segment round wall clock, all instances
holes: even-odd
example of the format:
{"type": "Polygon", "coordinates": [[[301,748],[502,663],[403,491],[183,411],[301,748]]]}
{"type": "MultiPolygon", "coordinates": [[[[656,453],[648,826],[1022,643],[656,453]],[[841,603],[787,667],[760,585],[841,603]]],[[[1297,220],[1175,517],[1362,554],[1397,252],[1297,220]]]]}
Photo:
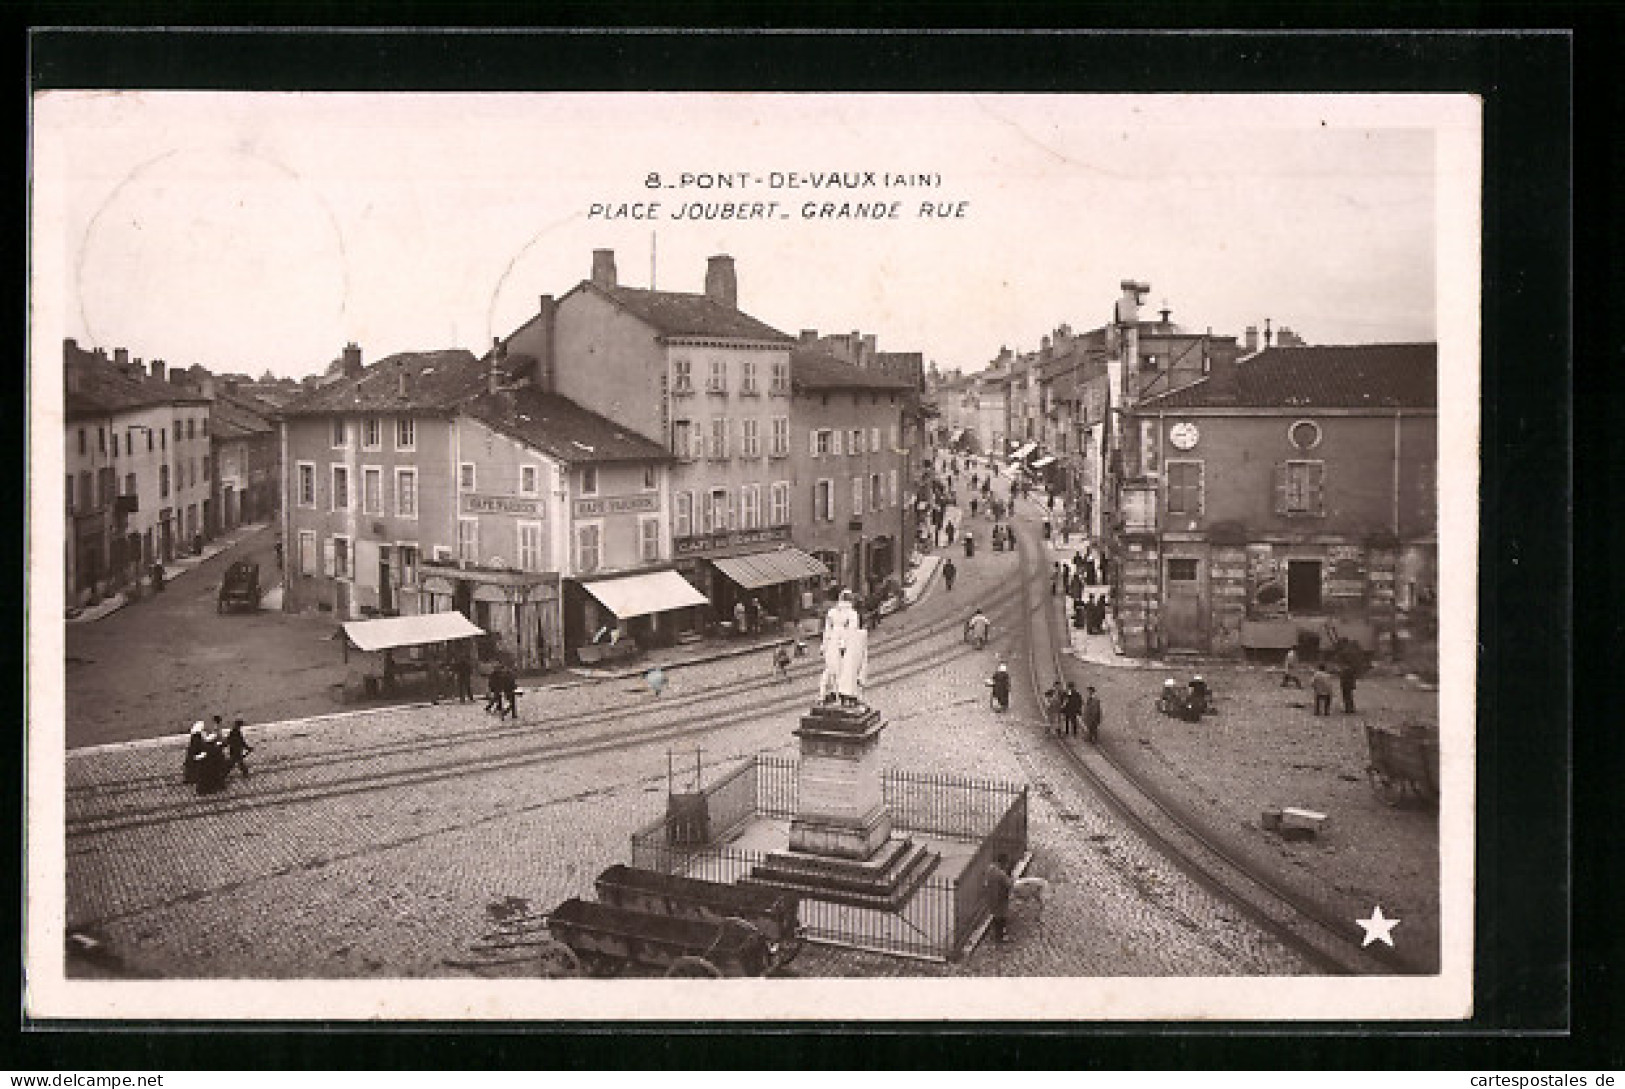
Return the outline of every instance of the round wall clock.
{"type": "Polygon", "coordinates": [[[1174,424],[1169,431],[1169,438],[1172,444],[1179,450],[1190,450],[1198,443],[1200,436],[1199,427],[1193,422],[1185,421],[1174,424]]]}

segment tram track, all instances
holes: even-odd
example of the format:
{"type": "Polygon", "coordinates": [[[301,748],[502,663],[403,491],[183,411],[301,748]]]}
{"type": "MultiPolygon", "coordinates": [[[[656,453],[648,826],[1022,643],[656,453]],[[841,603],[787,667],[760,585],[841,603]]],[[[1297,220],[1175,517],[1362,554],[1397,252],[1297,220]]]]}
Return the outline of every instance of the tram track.
{"type": "MultiPolygon", "coordinates": [[[[521,728],[493,730],[487,725],[429,739],[367,749],[343,760],[350,769],[368,765],[365,773],[333,776],[314,782],[286,782],[288,776],[302,769],[332,767],[333,757],[316,756],[275,763],[254,776],[256,785],[282,778],[283,782],[248,794],[228,796],[215,805],[176,807],[171,775],[145,775],[124,782],[141,784],[123,790],[126,797],[138,790],[165,792],[148,803],[70,817],[64,829],[69,840],[218,817],[223,814],[318,801],[592,756],[693,737],[735,722],[805,705],[807,694],[803,687],[782,691],[718,714],[713,706],[743,691],[763,688],[763,678],[749,678],[720,689],[709,689],[677,705],[684,713],[650,727],[631,723],[586,738],[560,739],[559,730],[603,725],[605,712],[591,711],[521,728]],[[426,765],[421,758],[436,758],[445,750],[458,750],[462,759],[426,765]],[[401,768],[379,769],[375,765],[385,757],[396,760],[420,759],[401,768]],[[489,754],[467,757],[471,744],[490,748],[489,754]],[[545,730],[548,738],[525,745],[545,730]]],[[[963,620],[955,616],[897,634],[904,637],[877,650],[870,660],[888,681],[906,679],[977,652],[955,640],[943,651],[930,642],[962,627],[963,620]]],[[[118,784],[87,784],[78,789],[104,802],[118,784]]],[[[1007,621],[1021,609],[1017,604],[1000,604],[989,613],[1007,621]]]]}
{"type": "MultiPolygon", "coordinates": [[[[369,760],[458,748],[468,743],[490,739],[494,730],[482,720],[475,725],[425,738],[402,739],[373,745],[366,751],[369,760]]],[[[122,794],[171,785],[174,777],[166,771],[109,781],[70,783],[65,788],[66,798],[93,798],[99,801],[122,794]]],[[[658,706],[663,712],[724,703],[742,693],[762,688],[761,675],[730,681],[690,694],[663,699],[658,706]]],[[[622,710],[647,711],[647,705],[595,709],[524,724],[523,733],[545,728],[551,735],[599,726],[607,715],[622,710]]],[[[881,665],[909,646],[962,627],[963,619],[956,616],[930,622],[898,633],[907,637],[906,641],[882,643],[870,658],[881,665]]],[[[331,764],[333,757],[327,753],[281,759],[272,767],[278,773],[331,764]]],[[[1007,622],[1018,612],[1012,604],[988,605],[982,600],[972,600],[971,606],[985,605],[991,620],[1007,622]]],[[[546,687],[532,691],[531,697],[545,697],[546,687]]],[[[388,714],[387,707],[375,713],[388,714]]],[[[504,736],[512,737],[512,731],[504,731],[504,736]]]]}
{"type": "MultiPolygon", "coordinates": [[[[1431,971],[1387,946],[1360,947],[1361,932],[1353,919],[1286,885],[1181,812],[1177,802],[1111,754],[1109,743],[1094,744],[1085,752],[1052,735],[1046,739],[1076,776],[1151,849],[1221,902],[1233,908],[1310,965],[1329,975],[1419,974],[1431,971]]],[[[1059,649],[1066,636],[1056,609],[1043,598],[1034,609],[1029,549],[1039,547],[1024,534],[1019,559],[1021,599],[1029,614],[1042,613],[1050,676],[1067,676],[1059,649]]],[[[1028,641],[1028,662],[1035,698],[1040,691],[1038,631],[1032,631],[1028,641]]]]}

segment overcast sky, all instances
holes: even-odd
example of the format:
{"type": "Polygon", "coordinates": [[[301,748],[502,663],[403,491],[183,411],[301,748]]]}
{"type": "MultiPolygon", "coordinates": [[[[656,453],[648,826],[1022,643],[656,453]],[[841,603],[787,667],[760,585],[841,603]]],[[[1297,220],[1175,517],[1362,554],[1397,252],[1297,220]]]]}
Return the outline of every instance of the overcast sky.
{"type": "Polygon", "coordinates": [[[944,367],[981,368],[1004,345],[1028,350],[1059,323],[1087,330],[1105,321],[1125,277],[1149,282],[1152,310],[1167,302],[1176,323],[1237,335],[1268,317],[1318,344],[1434,339],[1438,205],[1477,180],[1438,169],[1438,143],[1473,120],[1470,102],[1410,97],[1094,97],[1090,96],[59,94],[35,102],[36,269],[49,270],[35,288],[68,337],[176,365],[297,376],[320,370],[352,339],[370,361],[401,350],[466,347],[477,353],[533,315],[539,293],[563,294],[589,274],[593,248],[615,249],[621,283],[649,286],[652,249],[659,288],[700,292],[708,254],[735,257],[740,308],[784,331],[874,332],[883,350],[920,351],[944,367]],[[809,175],[841,171],[940,176],[933,187],[808,188],[809,175]],[[774,219],[690,222],[671,218],[687,202],[779,202],[774,219]],[[823,221],[803,218],[805,203],[901,202],[902,219],[823,221]],[[744,188],[646,187],[652,171],[675,185],[683,174],[747,174],[744,188]],[[591,218],[591,205],[660,200],[654,222],[591,218]],[[920,219],[920,203],[966,206],[963,219],[920,219]],[[773,187],[774,174],[801,174],[803,188],[773,187]]]}

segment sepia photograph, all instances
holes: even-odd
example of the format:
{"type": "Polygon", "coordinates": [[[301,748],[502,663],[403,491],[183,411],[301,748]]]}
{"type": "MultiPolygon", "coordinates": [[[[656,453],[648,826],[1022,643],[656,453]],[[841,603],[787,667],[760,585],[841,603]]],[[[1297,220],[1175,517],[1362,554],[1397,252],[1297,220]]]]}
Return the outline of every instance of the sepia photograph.
{"type": "Polygon", "coordinates": [[[31,1017],[214,1020],[1435,1020],[1473,1015],[1481,102],[1447,94],[318,93],[49,90],[33,97],[25,1001],[31,1017]]]}

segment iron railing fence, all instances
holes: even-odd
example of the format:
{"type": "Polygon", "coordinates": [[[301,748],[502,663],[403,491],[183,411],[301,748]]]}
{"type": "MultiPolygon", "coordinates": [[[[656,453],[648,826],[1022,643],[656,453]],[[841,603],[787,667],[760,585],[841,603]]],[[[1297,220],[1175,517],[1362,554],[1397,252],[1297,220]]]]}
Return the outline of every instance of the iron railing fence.
{"type": "MultiPolygon", "coordinates": [[[[954,878],[929,874],[899,911],[892,912],[801,897],[797,914],[808,940],[872,950],[946,960],[956,956],[958,927],[954,913],[958,898],[954,878]]],[[[634,865],[666,873],[732,884],[748,879],[768,860],[767,854],[719,846],[696,851],[668,844],[659,829],[633,844],[634,865]]]]}
{"type": "MultiPolygon", "coordinates": [[[[969,862],[954,875],[930,874],[899,912],[885,912],[810,898],[801,900],[801,920],[809,938],[836,944],[952,960],[992,908],[986,877],[987,868],[1001,853],[1013,861],[1025,853],[1028,840],[1028,790],[1008,783],[947,775],[888,770],[882,774],[885,797],[896,830],[979,842],[969,862]]],[[[757,754],[705,789],[710,836],[703,842],[691,841],[665,816],[641,826],[632,836],[631,864],[638,868],[734,884],[751,876],[767,855],[725,846],[724,841],[750,818],[789,819],[795,817],[797,760],[757,754]]]]}

